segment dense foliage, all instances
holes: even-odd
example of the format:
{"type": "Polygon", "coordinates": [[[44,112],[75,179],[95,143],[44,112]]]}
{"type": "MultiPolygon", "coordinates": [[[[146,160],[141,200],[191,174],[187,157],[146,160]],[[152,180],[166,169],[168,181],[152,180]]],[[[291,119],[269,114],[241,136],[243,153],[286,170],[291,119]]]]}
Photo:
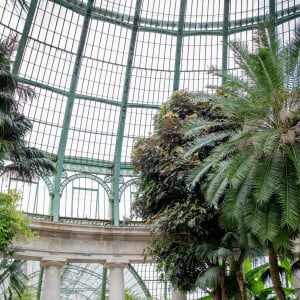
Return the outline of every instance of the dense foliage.
{"type": "Polygon", "coordinates": [[[298,236],[300,227],[299,183],[300,165],[300,109],[299,63],[300,51],[300,26],[296,29],[294,41],[287,45],[282,45],[276,38],[274,26],[260,27],[254,40],[254,52],[241,43],[235,42],[230,44],[237,64],[244,74],[240,77],[211,69],[214,73],[226,79],[226,83],[218,89],[215,96],[195,96],[183,91],[176,91],[169,101],[163,104],[155,120],[155,130],[151,136],[136,142],[132,156],[133,165],[140,178],[138,182],[139,192],[136,199],[135,210],[138,215],[153,224],[153,236],[149,244],[148,251],[175,286],[184,291],[199,287],[203,288],[215,299],[247,299],[246,279],[242,273],[242,264],[246,257],[267,251],[269,256],[270,275],[278,299],[285,299],[290,290],[282,289],[278,256],[292,257],[292,240],[298,236]]]}
{"type": "MultiPolygon", "coordinates": [[[[193,184],[197,184],[204,176],[208,177],[205,193],[206,199],[214,205],[220,207],[223,221],[239,229],[239,239],[252,237],[268,252],[272,282],[279,299],[286,299],[281,286],[277,255],[290,257],[294,238],[298,236],[300,228],[300,207],[299,203],[300,185],[300,78],[300,26],[297,27],[294,40],[288,45],[282,45],[276,38],[274,27],[270,25],[259,29],[254,40],[255,48],[253,52],[241,43],[235,42],[231,44],[235,57],[236,62],[243,72],[243,77],[226,75],[226,84],[219,89],[221,94],[226,94],[226,100],[215,98],[216,106],[222,109],[226,115],[234,118],[242,125],[239,130],[227,131],[229,137],[225,142],[223,134],[210,134],[200,138],[196,137],[193,144],[187,154],[200,150],[205,144],[214,142],[218,139],[224,141],[216,147],[204,161],[199,162],[198,166],[190,173],[189,181],[193,184]]],[[[189,128],[188,133],[198,130],[196,126],[189,128]]]]}
{"type": "MultiPolygon", "coordinates": [[[[15,77],[10,71],[11,58],[17,47],[17,41],[15,37],[10,36],[0,42],[0,175],[12,175],[23,179],[30,180],[35,176],[46,173],[55,171],[55,164],[48,158],[44,152],[35,148],[28,146],[25,140],[25,136],[32,130],[32,124],[28,118],[21,112],[22,101],[31,101],[35,96],[34,91],[30,88],[22,85],[17,82],[15,77]]],[[[8,194],[0,193],[0,253],[2,257],[0,264],[0,279],[1,295],[6,299],[25,299],[26,287],[26,276],[23,271],[23,262],[17,259],[13,259],[12,253],[9,249],[14,239],[24,239],[34,236],[29,228],[29,224],[17,207],[20,199],[19,195],[14,192],[9,192],[8,194]]],[[[20,1],[20,5],[24,4],[26,1],[20,1]]]]}
{"type": "MultiPolygon", "coordinates": [[[[210,144],[187,158],[184,154],[184,148],[191,142],[189,137],[183,135],[182,128],[192,121],[198,119],[204,122],[220,122],[225,118],[221,110],[212,108],[210,100],[200,98],[185,91],[175,91],[170,100],[163,104],[155,120],[155,132],[149,137],[136,142],[132,156],[132,160],[135,171],[139,173],[138,191],[135,203],[135,212],[144,219],[153,224],[152,237],[146,252],[156,260],[160,269],[164,271],[174,286],[184,291],[188,291],[200,286],[217,299],[233,296],[238,289],[236,274],[228,274],[226,258],[230,257],[234,262],[234,257],[241,258],[232,251],[236,245],[236,239],[232,236],[226,235],[224,229],[219,226],[219,218],[218,211],[206,202],[199,186],[193,188],[185,182],[190,169],[200,160],[204,159],[220,141],[210,144]]],[[[218,132],[231,127],[236,127],[237,123],[232,121],[223,126],[213,126],[199,135],[205,135],[210,132],[218,132]]],[[[246,254],[241,250],[241,255],[246,254]]]]}
{"type": "Polygon", "coordinates": [[[28,146],[25,137],[32,129],[32,124],[28,118],[21,112],[21,103],[25,101],[30,101],[36,96],[32,89],[17,82],[15,77],[11,72],[10,68],[11,58],[18,44],[15,37],[10,36],[0,42],[0,164],[1,162],[0,171],[15,175],[23,178],[30,179],[40,173],[55,172],[55,164],[48,158],[44,152],[33,147],[28,146]]]}
{"type": "Polygon", "coordinates": [[[25,219],[24,215],[17,208],[20,197],[16,192],[11,191],[8,194],[0,193],[0,253],[2,258],[0,262],[0,286],[2,291],[1,294],[5,299],[12,299],[13,295],[20,297],[14,299],[22,299],[22,293],[26,291],[26,282],[27,278],[23,269],[23,261],[12,258],[12,254],[10,247],[14,239],[17,240],[23,240],[34,236],[29,227],[29,220],[25,219]]]}

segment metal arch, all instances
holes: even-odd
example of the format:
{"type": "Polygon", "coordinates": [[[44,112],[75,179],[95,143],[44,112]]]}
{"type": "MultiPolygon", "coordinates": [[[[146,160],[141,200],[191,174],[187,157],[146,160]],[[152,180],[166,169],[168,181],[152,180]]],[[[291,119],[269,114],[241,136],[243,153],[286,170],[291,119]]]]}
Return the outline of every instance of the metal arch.
{"type": "Polygon", "coordinates": [[[64,181],[61,183],[60,194],[61,197],[63,190],[66,186],[68,184],[75,179],[84,178],[90,179],[97,182],[97,183],[103,187],[107,194],[110,200],[112,196],[112,192],[110,188],[106,183],[105,181],[95,175],[86,173],[82,174],[75,174],[69,177],[64,181]]]}
{"type": "MultiPolygon", "coordinates": [[[[64,272],[64,276],[67,272],[68,276],[72,276],[72,271],[76,270],[80,272],[80,274],[83,273],[88,274],[93,277],[100,280],[103,280],[103,275],[94,271],[89,269],[88,266],[89,264],[85,267],[80,266],[72,264],[68,264],[63,268],[64,272]]],[[[68,283],[68,287],[62,288],[62,292],[66,292],[64,296],[69,296],[70,294],[70,287],[77,284],[82,288],[87,285],[83,283],[85,282],[79,281],[73,276],[73,278],[68,277],[62,278],[62,282],[68,283]]],[[[100,286],[100,283],[99,286],[95,287],[89,286],[89,290],[97,292],[100,286]]],[[[80,287],[78,293],[78,289],[74,289],[79,295],[84,297],[85,295],[80,292],[80,287]]],[[[81,298],[84,299],[88,299],[86,296],[85,298],[81,298]]]]}
{"type": "Polygon", "coordinates": [[[137,179],[138,178],[133,178],[129,180],[121,186],[119,190],[120,196],[120,198],[122,194],[127,188],[128,187],[134,183],[137,179]]]}
{"type": "MultiPolygon", "coordinates": [[[[178,28],[180,21],[168,21],[161,19],[153,19],[149,18],[141,17],[139,30],[144,31],[162,33],[171,35],[176,36],[179,30],[169,29],[167,28],[178,28]]],[[[95,7],[92,13],[92,18],[100,20],[106,22],[115,24],[132,29],[133,25],[133,16],[106,9],[101,9],[101,7],[95,7]]],[[[190,26],[197,29],[193,31],[184,31],[183,36],[187,35],[184,33],[188,32],[188,35],[207,34],[207,33],[212,34],[222,35],[222,31],[213,29],[223,25],[222,22],[216,21],[208,22],[185,22],[184,25],[188,27],[190,26]]],[[[84,15],[85,6],[81,5],[81,2],[77,0],[50,0],[56,3],[74,11],[79,14],[84,15]]],[[[256,22],[260,19],[261,15],[257,19],[257,17],[244,18],[240,20],[240,26],[245,25],[246,28],[251,28],[248,22],[256,22]]],[[[300,4],[295,4],[293,9],[295,16],[300,8],[300,4]]],[[[287,8],[277,12],[277,15],[280,16],[283,12],[287,10],[287,8]]],[[[242,30],[246,30],[245,28],[242,30]]]]}
{"type": "Polygon", "coordinates": [[[150,294],[149,290],[145,284],[143,280],[138,273],[131,264],[128,264],[127,268],[134,277],[139,285],[143,291],[146,298],[152,298],[151,294],[150,294]]]}
{"type": "MultiPolygon", "coordinates": [[[[102,279],[102,275],[96,272],[84,267],[73,264],[67,264],[69,265],[65,266],[65,269],[72,270],[78,270],[83,271],[88,274],[92,276],[95,276],[97,278],[102,279]]],[[[100,265],[104,268],[105,267],[101,264],[98,265],[100,265]]]]}
{"type": "Polygon", "coordinates": [[[50,179],[46,175],[42,174],[41,176],[40,174],[40,178],[42,178],[48,189],[50,195],[53,195],[54,193],[54,188],[53,184],[50,179]]]}

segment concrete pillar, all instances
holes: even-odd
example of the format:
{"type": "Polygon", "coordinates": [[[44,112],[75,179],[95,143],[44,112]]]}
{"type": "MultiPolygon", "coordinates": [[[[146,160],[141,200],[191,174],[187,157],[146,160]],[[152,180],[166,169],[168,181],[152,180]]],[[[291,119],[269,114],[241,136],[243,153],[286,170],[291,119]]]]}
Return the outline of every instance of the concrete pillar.
{"type": "Polygon", "coordinates": [[[109,300],[125,300],[125,296],[124,275],[124,268],[128,265],[129,261],[119,261],[115,260],[117,261],[106,261],[105,265],[104,265],[109,271],[109,300]]]}
{"type": "Polygon", "coordinates": [[[296,299],[300,299],[300,271],[296,270],[298,271],[296,271],[292,273],[292,277],[294,285],[294,289],[296,290],[294,290],[296,298],[296,299]]]}
{"type": "Polygon", "coordinates": [[[183,293],[177,289],[172,288],[171,291],[171,299],[174,300],[187,300],[186,294],[183,293]]]}
{"type": "Polygon", "coordinates": [[[55,257],[44,257],[41,261],[41,266],[44,267],[45,271],[44,285],[43,300],[60,300],[60,271],[61,267],[65,264],[66,260],[61,258],[55,257]]]}

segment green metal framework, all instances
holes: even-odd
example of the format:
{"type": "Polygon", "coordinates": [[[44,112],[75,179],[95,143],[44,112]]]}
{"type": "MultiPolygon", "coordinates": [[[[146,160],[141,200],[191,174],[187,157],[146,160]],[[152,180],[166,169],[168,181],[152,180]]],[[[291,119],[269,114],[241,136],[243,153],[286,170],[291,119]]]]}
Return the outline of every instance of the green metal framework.
{"type": "MultiPolygon", "coordinates": [[[[27,137],[29,144],[47,151],[57,165],[57,173],[54,178],[45,174],[35,182],[30,184],[14,178],[0,178],[1,189],[16,188],[22,193],[21,209],[37,219],[84,224],[88,222],[97,226],[112,224],[116,226],[140,226],[139,220],[132,220],[131,208],[135,192],[134,177],[130,162],[130,154],[135,140],[146,136],[153,130],[153,118],[160,105],[169,98],[173,91],[179,89],[213,92],[209,87],[212,83],[222,84],[220,80],[209,73],[210,65],[225,71],[238,72],[228,45],[231,40],[240,39],[252,47],[252,35],[259,22],[271,19],[283,41],[290,39],[292,31],[300,18],[300,0],[103,0],[28,0],[28,11],[17,9],[14,0],[0,1],[0,38],[13,33],[19,37],[19,46],[15,57],[12,71],[21,83],[32,86],[37,94],[37,99],[30,103],[23,104],[24,113],[29,116],[33,124],[32,134],[27,137]]],[[[150,271],[139,266],[131,269],[133,278],[146,297],[162,298],[168,294],[166,285],[159,289],[151,285],[150,271]]],[[[98,266],[98,277],[92,273],[99,281],[91,289],[102,291],[101,299],[105,299],[107,271],[98,266]]],[[[80,271],[81,266],[67,266],[64,275],[68,285],[64,291],[67,295],[76,283],[74,268],[80,271]]],[[[38,300],[42,289],[43,271],[38,268],[35,273],[38,300]]],[[[94,266],[83,266],[82,270],[93,270],[94,266]]],[[[160,281],[155,277],[152,282],[160,281]]],[[[189,295],[190,300],[196,295],[189,295]]]]}
{"type": "MultiPolygon", "coordinates": [[[[101,181],[102,186],[97,201],[107,201],[104,218],[119,226],[123,215],[128,219],[131,211],[120,211],[121,196],[120,189],[125,182],[131,180],[130,154],[134,140],[151,132],[153,124],[152,119],[159,105],[169,97],[173,90],[180,89],[212,91],[206,86],[218,82],[208,71],[211,64],[225,71],[235,68],[227,43],[233,39],[242,39],[251,43],[251,36],[258,23],[267,19],[273,19],[283,38],[289,38],[290,32],[300,15],[300,2],[288,0],[243,1],[239,0],[215,0],[211,1],[181,0],[149,1],[63,0],[28,1],[29,7],[28,12],[16,11],[12,0],[0,5],[1,18],[0,28],[4,37],[12,31],[19,35],[20,40],[13,67],[13,73],[18,76],[20,82],[34,86],[42,103],[25,104],[24,109],[34,122],[34,132],[28,139],[33,146],[41,147],[51,155],[57,164],[57,173],[54,179],[43,175],[39,189],[45,188],[45,208],[27,212],[51,216],[55,222],[62,217],[77,217],[62,214],[62,199],[66,185],[73,182],[69,179],[77,176],[81,178],[77,185],[79,189],[88,191],[95,181],[101,181]],[[86,177],[79,174],[89,174],[94,177],[86,177]]],[[[86,218],[99,218],[87,215],[86,218]]]]}

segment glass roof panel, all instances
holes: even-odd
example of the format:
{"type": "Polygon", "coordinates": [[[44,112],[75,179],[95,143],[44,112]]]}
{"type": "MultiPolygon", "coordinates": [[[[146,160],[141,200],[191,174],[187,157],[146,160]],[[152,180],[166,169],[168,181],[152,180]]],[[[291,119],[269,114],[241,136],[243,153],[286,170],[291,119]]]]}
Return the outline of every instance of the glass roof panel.
{"type": "Polygon", "coordinates": [[[98,102],[81,99],[76,99],[74,104],[66,148],[65,155],[68,156],[76,157],[81,160],[90,159],[101,161],[111,161],[114,159],[114,155],[117,131],[116,121],[118,121],[120,109],[116,106],[98,102]]]}
{"type": "Polygon", "coordinates": [[[34,88],[37,95],[35,99],[30,102],[23,103],[23,110],[24,114],[28,116],[32,120],[33,128],[30,135],[26,137],[30,145],[31,146],[36,147],[45,151],[53,154],[57,154],[59,141],[61,132],[62,124],[66,102],[66,97],[54,92],[39,88],[34,88]]]}
{"type": "MultiPolygon", "coordinates": [[[[95,2],[94,6],[96,9],[100,9],[100,12],[105,15],[109,15],[108,16],[112,15],[112,12],[119,14],[119,19],[123,15],[123,19],[127,20],[126,16],[132,16],[134,15],[135,7],[135,0],[115,0],[117,1],[111,0],[95,0],[95,2]]],[[[83,1],[87,2],[87,0],[83,1]]]]}
{"type": "Polygon", "coordinates": [[[200,29],[204,30],[209,29],[218,29],[222,28],[223,23],[224,4],[224,0],[205,0],[201,1],[193,0],[188,0],[187,2],[185,22],[185,30],[195,30],[200,29]]]}
{"type": "Polygon", "coordinates": [[[263,21],[265,17],[269,12],[269,0],[246,1],[240,0],[231,0],[230,3],[229,13],[230,27],[240,27],[244,25],[255,23],[257,22],[257,20],[263,21]]]}
{"type": "Polygon", "coordinates": [[[141,19],[140,20],[141,24],[153,27],[163,27],[167,29],[176,29],[178,24],[179,17],[180,1],[168,0],[160,1],[162,0],[143,0],[142,3],[141,13],[140,15],[141,19]]]}

